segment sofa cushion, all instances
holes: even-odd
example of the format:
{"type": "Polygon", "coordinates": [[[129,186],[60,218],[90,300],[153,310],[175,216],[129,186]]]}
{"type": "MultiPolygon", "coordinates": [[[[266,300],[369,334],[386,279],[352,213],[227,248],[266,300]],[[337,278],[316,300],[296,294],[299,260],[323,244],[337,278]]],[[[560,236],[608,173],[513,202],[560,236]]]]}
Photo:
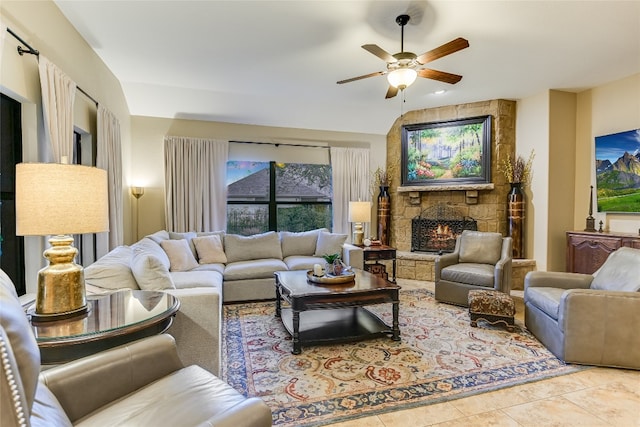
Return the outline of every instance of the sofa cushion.
{"type": "Polygon", "coordinates": [[[221,275],[224,273],[225,265],[220,263],[217,263],[213,264],[202,264],[200,265],[191,271],[216,271],[220,273],[221,275]]]}
{"type": "MultiPolygon", "coordinates": [[[[154,256],[164,265],[167,270],[170,268],[170,261],[167,255],[160,245],[161,239],[157,242],[148,237],[146,237],[132,245],[133,252],[140,250],[154,256]]],[[[162,239],[167,241],[168,239],[162,239]]]]}
{"type": "MultiPolygon", "coordinates": [[[[3,340],[0,346],[4,368],[0,372],[17,369],[18,373],[14,371],[15,383],[18,392],[16,398],[24,397],[25,401],[18,402],[29,413],[34,401],[40,368],[40,354],[32,328],[20,303],[13,282],[4,272],[0,269],[0,327],[1,325],[0,336],[3,340]],[[10,343],[4,348],[5,339],[10,343]]],[[[4,395],[0,401],[6,401],[4,395]]],[[[0,408],[0,410],[10,410],[7,408],[0,408]]],[[[3,388],[3,393],[8,390],[3,388]]]]}
{"type": "Polygon", "coordinates": [[[140,248],[135,248],[131,263],[131,269],[140,289],[145,290],[154,290],[171,289],[175,288],[168,269],[160,259],[144,250],[140,248]]]}
{"type": "Polygon", "coordinates": [[[148,240],[149,239],[158,244],[162,241],[170,238],[169,233],[165,230],[161,230],[152,234],[145,236],[148,240]]]}
{"type": "Polygon", "coordinates": [[[345,234],[338,234],[323,231],[319,233],[318,237],[315,251],[313,255],[321,257],[326,254],[333,254],[338,253],[342,254],[342,247],[346,240],[348,236],[345,234]]]}
{"type": "Polygon", "coordinates": [[[222,289],[223,277],[221,273],[216,271],[198,271],[193,270],[186,272],[172,272],[171,277],[176,289],[203,288],[202,287],[222,289]]]}
{"type": "Polygon", "coordinates": [[[561,288],[539,287],[528,287],[525,292],[525,301],[535,306],[554,320],[558,320],[560,303],[562,296],[567,290],[561,288]]]}
{"type": "Polygon", "coordinates": [[[43,382],[40,382],[37,388],[35,399],[31,414],[31,427],[44,426],[67,427],[72,427],[73,425],[56,397],[47,387],[43,382]]]}
{"type": "Polygon", "coordinates": [[[494,265],[500,260],[501,256],[503,242],[503,238],[500,233],[478,232],[464,230],[461,239],[459,253],[459,262],[464,263],[477,263],[494,265]]]}
{"type": "Polygon", "coordinates": [[[268,259],[282,259],[282,252],[280,242],[277,233],[272,231],[264,233],[248,236],[244,236],[232,234],[226,234],[224,238],[224,248],[228,263],[251,260],[268,259]]]}
{"type": "Polygon", "coordinates": [[[623,247],[611,253],[600,269],[594,273],[594,278],[591,284],[591,289],[615,291],[625,291],[636,292],[640,290],[640,249],[635,249],[627,247],[623,247]]]}
{"type": "Polygon", "coordinates": [[[441,270],[441,278],[448,281],[492,288],[494,287],[494,267],[487,264],[465,263],[460,263],[445,268],[441,270]]]}
{"type": "Polygon", "coordinates": [[[160,242],[160,245],[170,259],[170,271],[188,271],[198,266],[198,264],[192,252],[186,239],[171,239],[160,242]]]}
{"type": "Polygon", "coordinates": [[[195,232],[187,232],[183,233],[173,232],[169,232],[168,234],[170,239],[175,240],[179,240],[183,239],[187,241],[192,252],[194,257],[197,257],[197,255],[194,243],[192,239],[197,236],[195,232]]]}
{"type": "Polygon", "coordinates": [[[198,262],[201,264],[227,263],[227,258],[225,253],[220,235],[214,234],[214,235],[198,237],[193,238],[193,242],[195,246],[198,258],[198,262]]]}
{"type": "Polygon", "coordinates": [[[140,289],[131,270],[131,261],[133,254],[132,248],[128,246],[118,246],[95,262],[84,269],[84,276],[86,284],[96,286],[105,289],[118,289],[127,288],[135,290],[140,289]]]}
{"type": "Polygon", "coordinates": [[[304,256],[289,256],[284,259],[284,261],[287,266],[288,270],[312,270],[314,265],[317,264],[323,265],[326,263],[322,257],[304,256]]]}
{"type": "Polygon", "coordinates": [[[233,408],[246,402],[246,398],[221,380],[210,374],[200,367],[193,365],[177,371],[146,386],[77,421],[75,426],[142,426],[195,426],[216,425],[221,421],[218,417],[226,411],[233,413],[233,408]]]}
{"type": "Polygon", "coordinates": [[[285,258],[294,255],[310,256],[314,255],[316,248],[318,237],[321,230],[319,229],[303,232],[293,232],[283,231],[279,232],[282,249],[282,256],[285,258]]]}
{"type": "Polygon", "coordinates": [[[288,269],[286,265],[281,259],[258,259],[260,260],[242,261],[231,263],[226,265],[224,273],[224,281],[228,281],[250,279],[274,278],[274,271],[284,271],[288,269]]]}

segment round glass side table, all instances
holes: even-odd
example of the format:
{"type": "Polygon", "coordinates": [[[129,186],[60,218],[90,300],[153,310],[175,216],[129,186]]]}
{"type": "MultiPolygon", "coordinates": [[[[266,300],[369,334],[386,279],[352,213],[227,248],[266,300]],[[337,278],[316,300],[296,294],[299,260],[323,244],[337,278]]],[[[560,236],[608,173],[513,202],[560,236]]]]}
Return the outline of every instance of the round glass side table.
{"type": "Polygon", "coordinates": [[[176,297],[162,291],[124,290],[104,295],[87,296],[88,312],[82,315],[61,320],[37,322],[32,319],[31,323],[40,351],[42,364],[60,364],[151,335],[163,333],[171,326],[173,319],[179,309],[180,303],[176,297]]]}

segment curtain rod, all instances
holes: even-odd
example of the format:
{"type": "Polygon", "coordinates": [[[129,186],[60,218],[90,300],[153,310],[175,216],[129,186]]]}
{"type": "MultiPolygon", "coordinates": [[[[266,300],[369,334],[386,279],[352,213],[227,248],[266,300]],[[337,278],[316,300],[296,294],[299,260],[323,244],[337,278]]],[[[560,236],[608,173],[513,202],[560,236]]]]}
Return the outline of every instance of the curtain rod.
{"type": "Polygon", "coordinates": [[[331,148],[328,146],[314,145],[298,144],[284,143],[264,142],[244,141],[230,140],[229,143],[249,144],[270,145],[274,145],[275,147],[284,146],[300,147],[309,148],[317,148],[327,149],[331,148]]]}
{"type": "MultiPolygon", "coordinates": [[[[22,44],[28,48],[28,50],[24,49],[20,44],[17,48],[17,51],[21,57],[25,54],[31,54],[39,57],[40,52],[31,46],[13,31],[7,27],[7,31],[22,44]]],[[[99,102],[95,99],[84,90],[78,86],[75,86],[79,91],[93,102],[94,102],[97,108],[99,102]]]]}

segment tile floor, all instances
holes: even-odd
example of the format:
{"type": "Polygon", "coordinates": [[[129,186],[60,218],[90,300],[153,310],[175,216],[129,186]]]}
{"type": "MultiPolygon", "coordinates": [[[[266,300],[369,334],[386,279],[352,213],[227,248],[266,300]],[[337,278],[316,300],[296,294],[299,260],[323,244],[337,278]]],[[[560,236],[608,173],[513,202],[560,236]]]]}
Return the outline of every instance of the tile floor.
{"type": "MultiPolygon", "coordinates": [[[[442,403],[332,424],[331,427],[411,427],[434,426],[444,427],[455,426],[599,426],[640,427],[640,371],[605,368],[593,368],[576,373],[442,403]]],[[[523,291],[514,291],[512,295],[516,301],[516,320],[524,323],[523,291]]],[[[417,286],[424,287],[425,283],[399,279],[399,283],[405,290],[417,286]]],[[[426,285],[433,292],[433,283],[426,285]]]]}

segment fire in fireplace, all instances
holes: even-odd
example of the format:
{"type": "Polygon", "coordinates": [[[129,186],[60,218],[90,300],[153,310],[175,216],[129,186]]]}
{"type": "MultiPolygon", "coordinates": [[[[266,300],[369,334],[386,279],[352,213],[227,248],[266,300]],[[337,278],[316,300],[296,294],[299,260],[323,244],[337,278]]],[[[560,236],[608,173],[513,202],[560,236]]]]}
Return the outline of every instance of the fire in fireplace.
{"type": "Polygon", "coordinates": [[[454,251],[457,236],[461,234],[463,230],[477,230],[477,222],[472,218],[461,215],[458,211],[444,204],[439,204],[432,207],[425,209],[419,216],[412,219],[412,232],[411,251],[420,252],[436,252],[441,253],[454,251]]]}

